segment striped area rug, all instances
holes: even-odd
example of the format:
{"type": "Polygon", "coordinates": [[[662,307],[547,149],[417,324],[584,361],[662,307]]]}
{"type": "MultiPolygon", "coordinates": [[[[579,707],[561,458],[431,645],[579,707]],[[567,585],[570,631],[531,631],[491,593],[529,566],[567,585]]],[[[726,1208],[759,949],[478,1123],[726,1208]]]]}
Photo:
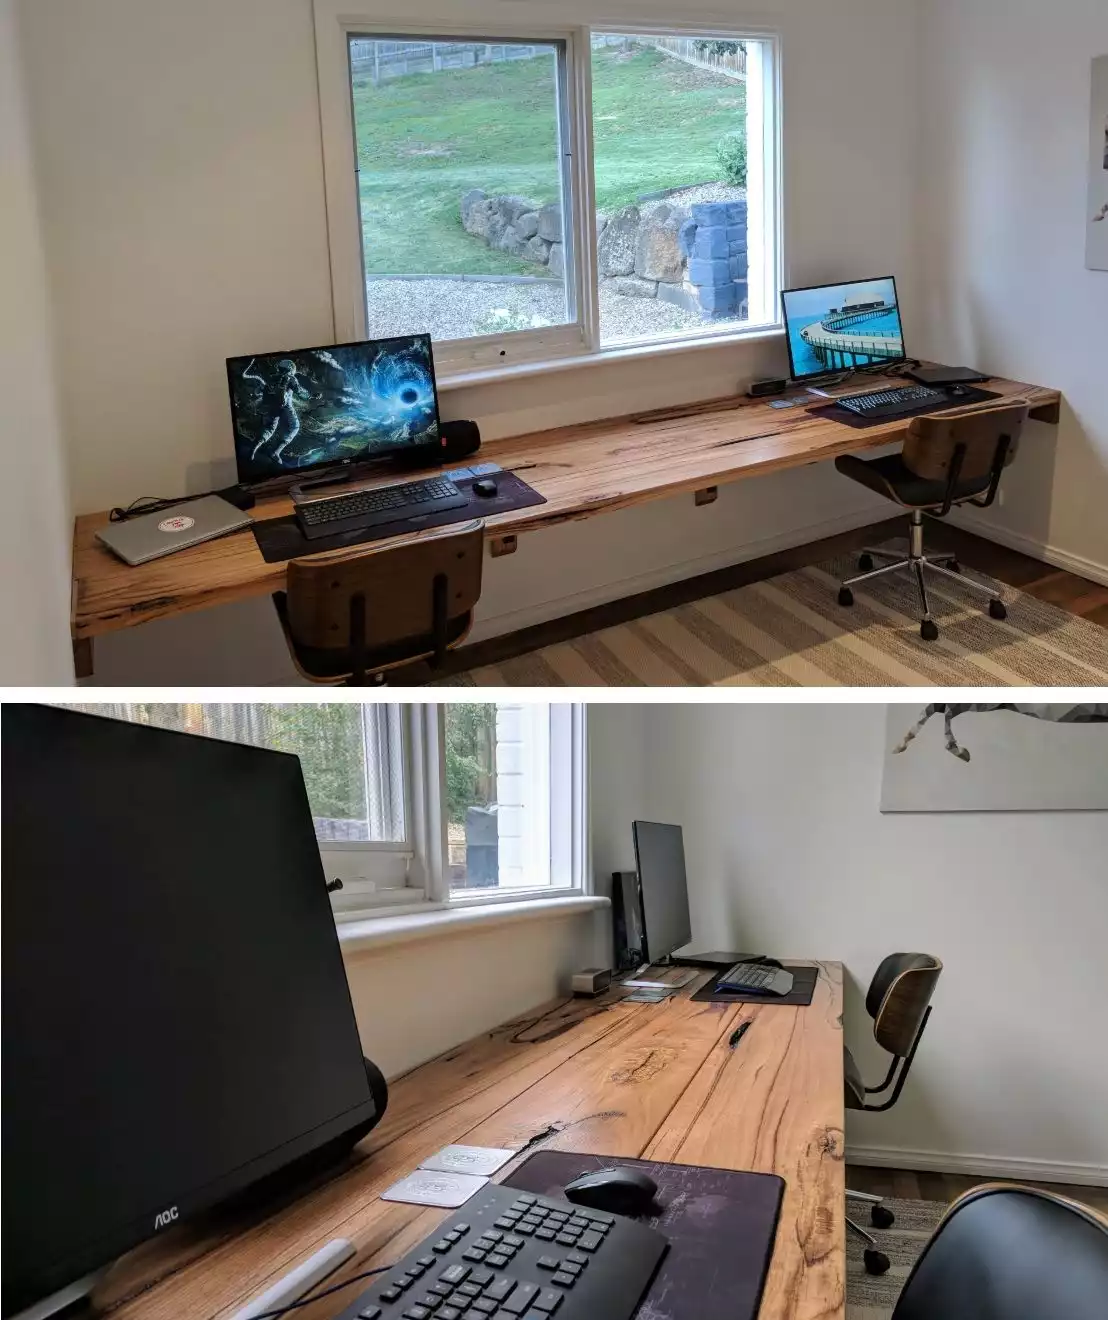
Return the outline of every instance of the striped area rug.
{"type": "Polygon", "coordinates": [[[872,1276],[866,1273],[864,1265],[865,1244],[853,1233],[847,1233],[846,1320],[890,1320],[903,1287],[914,1265],[947,1210],[946,1204],[927,1201],[889,1198],[883,1204],[895,1214],[895,1222],[889,1230],[875,1230],[870,1223],[868,1210],[855,1202],[848,1203],[848,1213],[878,1239],[878,1249],[889,1257],[891,1264],[886,1275],[872,1276]]]}
{"type": "Polygon", "coordinates": [[[929,579],[932,612],[941,630],[938,643],[924,643],[919,634],[918,602],[913,581],[906,573],[889,576],[855,589],[856,604],[850,611],[837,605],[838,581],[857,572],[855,556],[811,567],[564,642],[444,680],[451,686],[650,686],[733,686],[992,687],[1103,686],[1108,684],[1108,630],[999,583],[1010,613],[1006,622],[992,621],[979,599],[940,578],[929,579]]]}

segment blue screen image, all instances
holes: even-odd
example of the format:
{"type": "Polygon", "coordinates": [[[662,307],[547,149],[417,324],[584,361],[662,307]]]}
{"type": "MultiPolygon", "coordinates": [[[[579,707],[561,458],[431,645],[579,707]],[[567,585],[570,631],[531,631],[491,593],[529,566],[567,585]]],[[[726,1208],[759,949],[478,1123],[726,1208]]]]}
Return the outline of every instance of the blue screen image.
{"type": "Polygon", "coordinates": [[[420,336],[229,359],[228,370],[239,481],[257,482],[321,466],[367,460],[411,448],[440,444],[438,404],[429,336],[420,336]]]}
{"type": "Polygon", "coordinates": [[[890,278],[786,292],[783,297],[794,379],[800,379],[829,372],[905,360],[904,339],[894,280],[890,278]]]}

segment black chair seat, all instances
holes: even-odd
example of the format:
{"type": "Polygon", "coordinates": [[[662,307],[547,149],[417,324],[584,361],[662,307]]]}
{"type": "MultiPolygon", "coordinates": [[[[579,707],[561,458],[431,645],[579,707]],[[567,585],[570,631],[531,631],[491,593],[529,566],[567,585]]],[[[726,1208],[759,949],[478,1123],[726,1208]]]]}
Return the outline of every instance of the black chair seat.
{"type": "MultiPolygon", "coordinates": [[[[842,456],[836,460],[836,468],[842,474],[883,496],[905,507],[923,509],[942,508],[947,494],[947,481],[921,478],[907,468],[900,453],[898,453],[865,461],[853,455],[842,456]]],[[[955,503],[987,493],[992,480],[991,473],[984,476],[960,482],[955,488],[953,498],[955,503]]]]}
{"type": "Polygon", "coordinates": [[[901,1293],[892,1320],[1059,1320],[1102,1320],[1108,1310],[1108,1229],[1095,1213],[1048,1192],[1027,1188],[986,1187],[967,1194],[949,1213],[918,1260],[901,1293]]]}

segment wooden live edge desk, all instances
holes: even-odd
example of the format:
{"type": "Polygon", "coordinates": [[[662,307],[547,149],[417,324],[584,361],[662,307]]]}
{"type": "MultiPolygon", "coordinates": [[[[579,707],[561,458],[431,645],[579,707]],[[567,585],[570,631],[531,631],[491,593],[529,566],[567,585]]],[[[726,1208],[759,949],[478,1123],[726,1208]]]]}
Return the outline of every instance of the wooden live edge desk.
{"type": "MultiPolygon", "coordinates": [[[[351,1239],[358,1253],[329,1283],[399,1259],[451,1212],[381,1201],[380,1193],[440,1147],[454,1142],[520,1149],[559,1149],[775,1173],[786,1180],[784,1200],[759,1320],[842,1320],[845,1302],[842,967],[823,962],[810,1008],[766,1004],[708,1005],[690,1000],[706,974],[665,1004],[635,1004],[614,992],[597,1001],[563,1000],[522,1017],[441,1056],[393,1083],[385,1120],[360,1146],[350,1169],[265,1219],[227,1225],[207,1240],[177,1230],[124,1258],[97,1291],[96,1308],[112,1309],[113,1320],[223,1320],[335,1236],[351,1239]],[[728,1041],[736,1026],[748,1018],[753,1024],[733,1051],[728,1041]]],[[[325,1320],[345,1308],[368,1282],[299,1310],[303,1320],[325,1320]]]]}
{"type": "MultiPolygon", "coordinates": [[[[774,410],[768,402],[737,398],[557,429],[483,444],[480,459],[516,471],[547,499],[547,504],[487,518],[486,535],[497,552],[511,551],[521,534],[686,492],[711,492],[720,485],[879,447],[904,438],[909,422],[897,420],[862,431],[802,409],[774,410]]],[[[286,564],[265,562],[250,531],[245,531],[136,567],[124,565],[98,543],[94,534],[108,522],[107,512],[78,517],[74,534],[72,628],[79,678],[92,672],[91,639],[155,619],[270,593],[284,586],[286,564]]],[[[1028,400],[1035,419],[1057,424],[1062,396],[1056,391],[996,378],[983,386],[1011,401],[1028,400]]],[[[253,512],[255,520],[286,516],[293,509],[287,497],[261,501],[253,512]]],[[[904,384],[903,380],[878,377],[839,393],[904,384]]],[[[365,486],[387,484],[397,479],[394,475],[360,483],[365,486]]]]}

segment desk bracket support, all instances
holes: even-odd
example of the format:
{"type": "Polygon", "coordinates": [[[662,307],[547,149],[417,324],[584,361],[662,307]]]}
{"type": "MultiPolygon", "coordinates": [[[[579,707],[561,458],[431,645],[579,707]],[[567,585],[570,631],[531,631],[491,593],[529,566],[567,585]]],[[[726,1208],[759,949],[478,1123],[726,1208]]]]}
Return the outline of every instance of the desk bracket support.
{"type": "Polygon", "coordinates": [[[75,679],[80,679],[92,678],[94,671],[93,638],[89,637],[73,638],[72,645],[75,679]]]}
{"type": "Polygon", "coordinates": [[[514,554],[518,548],[518,539],[516,534],[492,537],[489,542],[490,555],[494,558],[498,558],[514,554]]]}
{"type": "Polygon", "coordinates": [[[698,490],[694,494],[695,507],[701,507],[715,503],[718,500],[719,490],[717,486],[714,486],[698,490]]]}

